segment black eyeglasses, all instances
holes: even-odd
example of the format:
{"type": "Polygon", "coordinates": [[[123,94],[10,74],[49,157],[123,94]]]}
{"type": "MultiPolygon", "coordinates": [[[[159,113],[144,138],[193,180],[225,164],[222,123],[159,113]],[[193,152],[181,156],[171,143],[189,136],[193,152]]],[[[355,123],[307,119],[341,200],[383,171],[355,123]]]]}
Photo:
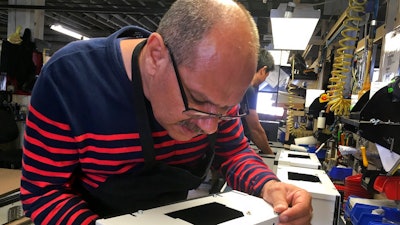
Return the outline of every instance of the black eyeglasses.
{"type": "Polygon", "coordinates": [[[248,115],[249,111],[247,101],[243,101],[246,103],[240,105],[241,109],[240,111],[241,112],[236,115],[226,115],[207,112],[193,108],[189,107],[188,102],[187,96],[186,96],[177,66],[173,55],[171,50],[167,44],[166,47],[167,47],[171,59],[174,70],[178,83],[185,109],[183,112],[186,116],[193,118],[217,118],[220,120],[230,120],[239,118],[248,115]]]}

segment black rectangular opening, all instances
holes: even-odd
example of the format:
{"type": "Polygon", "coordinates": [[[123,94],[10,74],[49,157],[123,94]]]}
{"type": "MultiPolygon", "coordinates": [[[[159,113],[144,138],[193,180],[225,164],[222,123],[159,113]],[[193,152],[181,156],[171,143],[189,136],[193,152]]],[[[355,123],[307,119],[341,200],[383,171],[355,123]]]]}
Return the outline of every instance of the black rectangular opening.
{"type": "Polygon", "coordinates": [[[302,155],[292,154],[288,154],[288,157],[291,158],[299,158],[310,159],[310,156],[308,155],[302,155]]]}
{"type": "Polygon", "coordinates": [[[310,182],[317,182],[321,183],[320,179],[316,176],[307,174],[304,174],[292,172],[288,172],[288,179],[291,180],[307,181],[310,182]]]}
{"type": "Polygon", "coordinates": [[[178,218],[195,225],[215,225],[244,216],[242,212],[225,206],[225,205],[219,203],[213,202],[181,210],[165,214],[173,218],[178,218]]]}

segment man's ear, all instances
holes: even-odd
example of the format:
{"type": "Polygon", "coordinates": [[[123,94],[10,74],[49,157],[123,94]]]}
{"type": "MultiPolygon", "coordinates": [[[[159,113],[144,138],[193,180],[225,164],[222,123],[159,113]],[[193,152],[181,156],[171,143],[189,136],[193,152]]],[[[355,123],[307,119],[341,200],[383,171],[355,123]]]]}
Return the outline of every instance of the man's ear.
{"type": "Polygon", "coordinates": [[[151,74],[155,74],[155,72],[165,65],[165,63],[169,62],[169,56],[168,51],[164,43],[164,41],[161,35],[157,33],[153,33],[148,37],[146,46],[147,50],[145,56],[145,65],[147,68],[149,73],[151,74]]]}
{"type": "Polygon", "coordinates": [[[261,73],[261,74],[265,72],[266,72],[267,66],[264,66],[260,68],[257,72],[257,73],[261,73]]]}

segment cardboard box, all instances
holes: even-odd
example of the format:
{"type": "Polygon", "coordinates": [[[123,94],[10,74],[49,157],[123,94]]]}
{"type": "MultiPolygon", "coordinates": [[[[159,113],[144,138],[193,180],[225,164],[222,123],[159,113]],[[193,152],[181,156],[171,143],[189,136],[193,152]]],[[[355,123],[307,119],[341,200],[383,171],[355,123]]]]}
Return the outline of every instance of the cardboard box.
{"type": "Polygon", "coordinates": [[[278,223],[278,219],[271,206],[260,198],[236,191],[231,191],[223,193],[185,201],[151,209],[123,215],[106,219],[98,219],[95,225],[128,225],[132,224],[151,225],[157,224],[170,225],[208,224],[214,224],[235,225],[239,224],[252,225],[269,225],[278,223]]]}
{"type": "Polygon", "coordinates": [[[321,170],[306,168],[293,167],[282,165],[277,165],[277,175],[279,179],[283,182],[289,183],[305,189],[312,195],[313,216],[311,224],[316,225],[331,225],[329,224],[337,225],[339,217],[340,211],[340,202],[341,196],[328,176],[325,171],[321,170]]]}
{"type": "Polygon", "coordinates": [[[22,204],[20,201],[19,194],[20,182],[21,174],[21,170],[8,169],[0,168],[0,184],[1,182],[0,191],[0,224],[5,224],[23,217],[23,213],[22,204]]]}

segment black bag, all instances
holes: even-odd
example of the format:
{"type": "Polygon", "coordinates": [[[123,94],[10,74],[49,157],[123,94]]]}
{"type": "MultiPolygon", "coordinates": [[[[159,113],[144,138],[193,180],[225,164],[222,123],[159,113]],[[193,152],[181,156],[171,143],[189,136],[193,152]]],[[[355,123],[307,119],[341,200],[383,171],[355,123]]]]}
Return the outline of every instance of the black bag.
{"type": "Polygon", "coordinates": [[[19,134],[13,111],[9,105],[11,103],[12,93],[10,92],[4,91],[0,91],[0,143],[4,143],[12,141],[16,139],[17,138],[19,134]]]}

